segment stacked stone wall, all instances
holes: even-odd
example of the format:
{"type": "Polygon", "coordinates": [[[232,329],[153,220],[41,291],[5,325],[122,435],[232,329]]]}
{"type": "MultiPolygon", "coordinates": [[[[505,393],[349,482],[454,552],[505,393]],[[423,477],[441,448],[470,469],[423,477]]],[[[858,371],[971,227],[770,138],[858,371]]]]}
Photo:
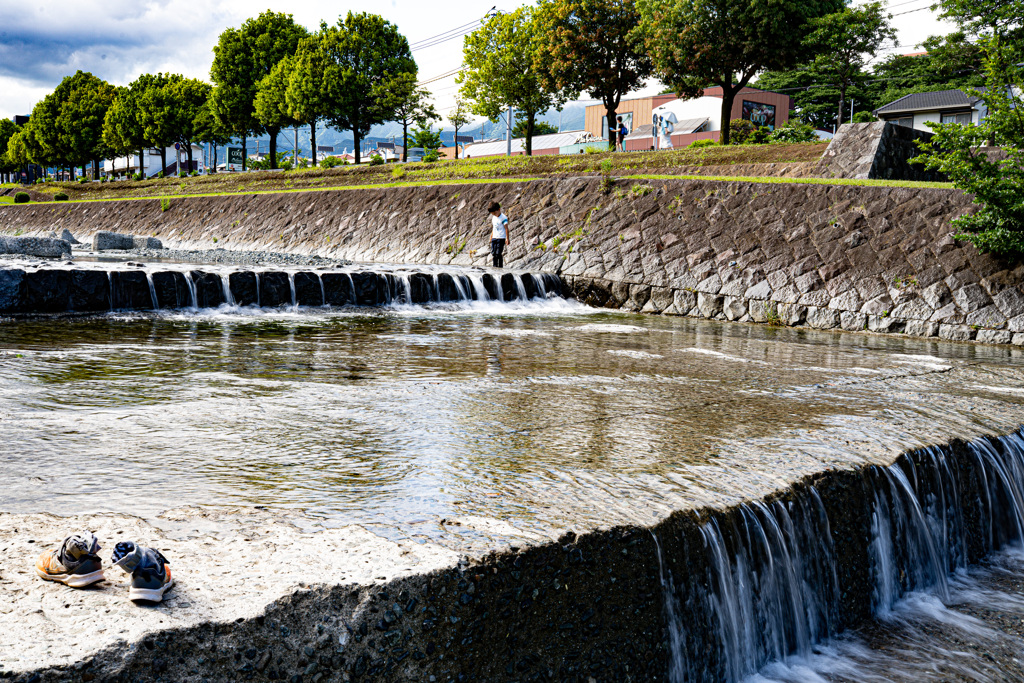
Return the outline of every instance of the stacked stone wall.
{"type": "Polygon", "coordinates": [[[101,229],[160,237],[166,244],[314,253],[363,261],[487,266],[490,224],[485,204],[498,199],[513,223],[506,263],[510,268],[555,273],[579,299],[594,305],[627,310],[729,320],[940,337],[950,340],[1024,344],[1024,266],[984,255],[952,238],[951,219],[973,209],[970,199],[956,190],[699,180],[620,180],[606,193],[597,178],[176,199],[165,212],[156,200],[0,207],[0,232],[67,230],[83,237],[101,229]]]}

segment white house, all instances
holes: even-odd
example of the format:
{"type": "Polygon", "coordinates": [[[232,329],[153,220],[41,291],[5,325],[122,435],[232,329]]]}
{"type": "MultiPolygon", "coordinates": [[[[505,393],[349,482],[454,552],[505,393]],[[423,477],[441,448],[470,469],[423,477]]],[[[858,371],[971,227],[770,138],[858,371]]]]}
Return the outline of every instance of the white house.
{"type": "Polygon", "coordinates": [[[987,107],[980,97],[957,89],[931,92],[909,94],[879,108],[872,112],[880,119],[921,131],[932,132],[926,123],[957,123],[969,125],[977,125],[987,116],[987,107]]]}
{"type": "MultiPolygon", "coordinates": [[[[166,156],[169,166],[165,170],[161,164],[161,157],[158,149],[147,148],[143,150],[143,171],[146,178],[154,177],[162,170],[167,176],[178,171],[175,164],[176,154],[180,154],[180,170],[188,170],[187,154],[185,149],[178,151],[172,147],[166,148],[166,156]]],[[[122,178],[139,172],[139,162],[138,155],[131,155],[103,161],[102,175],[106,177],[122,178]]],[[[206,167],[204,149],[200,144],[192,144],[193,169],[205,173],[206,167]]]]}

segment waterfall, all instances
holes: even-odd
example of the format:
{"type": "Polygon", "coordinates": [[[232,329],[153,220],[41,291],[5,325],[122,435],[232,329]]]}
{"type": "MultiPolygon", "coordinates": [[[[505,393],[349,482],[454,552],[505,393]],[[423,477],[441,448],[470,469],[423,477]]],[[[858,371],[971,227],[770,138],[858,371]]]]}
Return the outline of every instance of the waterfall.
{"type": "Polygon", "coordinates": [[[159,305],[157,296],[155,286],[151,272],[146,271],[146,276],[149,288],[152,303],[152,307],[155,311],[159,309],[159,305]]]}
{"type": "Polygon", "coordinates": [[[521,277],[517,274],[513,274],[513,280],[515,284],[518,295],[518,298],[524,301],[528,301],[529,299],[526,292],[525,286],[523,282],[521,277]]]}
{"type": "Polygon", "coordinates": [[[197,294],[196,287],[191,275],[191,271],[185,271],[184,275],[190,295],[191,305],[192,310],[198,310],[197,299],[197,294]]]}
{"type": "Polygon", "coordinates": [[[461,276],[457,274],[451,276],[458,294],[460,301],[470,300],[474,297],[469,296],[465,287],[461,280],[461,276]]]}
{"type": "Polygon", "coordinates": [[[110,311],[115,311],[115,289],[112,271],[107,272],[109,292],[110,311]]]}
{"type": "Polygon", "coordinates": [[[256,306],[261,308],[260,286],[260,282],[259,273],[256,273],[255,285],[256,293],[256,306]]]}
{"type": "Polygon", "coordinates": [[[321,294],[322,306],[327,307],[328,305],[326,295],[325,286],[322,278],[322,274],[318,273],[317,275],[320,286],[321,294]]]}
{"type": "Polygon", "coordinates": [[[531,273],[527,275],[531,277],[536,286],[537,289],[540,294],[540,298],[547,299],[548,297],[547,291],[544,282],[544,278],[539,275],[531,273]]]}
{"type": "Polygon", "coordinates": [[[293,272],[289,272],[288,275],[289,284],[290,288],[291,304],[292,308],[297,307],[297,302],[295,282],[295,275],[293,272]]]}
{"type": "Polygon", "coordinates": [[[486,289],[483,284],[482,276],[478,275],[469,275],[468,277],[474,292],[474,299],[481,301],[489,301],[490,297],[486,289]]]}
{"type": "Polygon", "coordinates": [[[410,304],[412,303],[412,299],[411,276],[408,274],[400,274],[398,277],[402,287],[402,293],[403,303],[410,304]]]}
{"type": "Polygon", "coordinates": [[[889,467],[869,466],[823,494],[815,486],[799,485],[769,502],[751,502],[725,512],[711,512],[698,528],[701,547],[685,554],[689,571],[672,575],[670,557],[664,557],[666,537],[655,540],[668,634],[670,681],[737,683],[769,663],[794,654],[808,655],[816,645],[834,635],[854,616],[842,611],[849,605],[863,605],[874,615],[883,616],[909,591],[929,591],[945,603],[950,602],[949,574],[1012,542],[1024,541],[1024,436],[1019,432],[1006,437],[973,441],[964,448],[932,447],[905,454],[889,467]],[[843,529],[834,536],[832,514],[843,529]],[[870,535],[860,546],[855,537],[864,532],[870,535]]]}
{"type": "Polygon", "coordinates": [[[236,304],[230,288],[230,284],[229,275],[222,272],[221,277],[225,301],[228,305],[234,307],[236,304]]]}

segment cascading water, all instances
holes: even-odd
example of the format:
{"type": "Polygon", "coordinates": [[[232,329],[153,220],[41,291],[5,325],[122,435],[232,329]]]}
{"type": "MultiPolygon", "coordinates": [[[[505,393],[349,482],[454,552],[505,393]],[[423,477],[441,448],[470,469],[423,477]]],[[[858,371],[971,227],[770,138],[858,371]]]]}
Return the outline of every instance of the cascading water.
{"type": "Polygon", "coordinates": [[[235,306],[236,304],[230,286],[229,276],[226,272],[221,274],[221,279],[223,287],[225,302],[230,306],[235,306]]]}
{"type": "Polygon", "coordinates": [[[198,300],[196,286],[190,272],[186,271],[184,275],[187,287],[189,291],[191,308],[194,310],[198,310],[198,300]]]}
{"type": "Polygon", "coordinates": [[[769,503],[747,503],[727,512],[715,513],[698,528],[702,549],[691,546],[684,560],[690,569],[673,577],[670,558],[663,559],[664,539],[656,546],[667,626],[670,682],[740,682],[766,665],[793,655],[808,656],[814,647],[860,619],[854,612],[885,616],[910,591],[927,591],[945,603],[950,600],[949,574],[1010,543],[1024,541],[1024,440],[1020,432],[1002,438],[977,440],[962,447],[931,447],[901,456],[892,466],[865,468],[860,479],[866,497],[841,498],[834,488],[825,497],[813,486],[796,486],[790,494],[769,503]],[[852,519],[861,520],[870,537],[858,555],[853,538],[834,536],[830,515],[842,521],[844,533],[849,533],[852,519]]]}
{"type": "Polygon", "coordinates": [[[529,300],[525,286],[520,275],[516,274],[513,274],[513,280],[515,284],[516,290],[518,294],[518,298],[524,301],[529,300]]]}
{"type": "Polygon", "coordinates": [[[321,273],[317,275],[319,283],[321,294],[321,301],[323,302],[323,306],[327,307],[327,303],[326,290],[321,273]]]}
{"type": "Polygon", "coordinates": [[[490,301],[490,297],[485,286],[484,286],[482,277],[478,275],[470,275],[468,277],[472,287],[474,295],[472,298],[481,301],[490,301]]]}
{"type": "Polygon", "coordinates": [[[298,307],[295,282],[295,274],[291,272],[288,273],[288,278],[290,290],[290,303],[292,307],[298,307]]]}
{"type": "Polygon", "coordinates": [[[149,288],[152,304],[153,309],[155,310],[159,308],[159,304],[153,277],[151,273],[147,272],[146,276],[149,288]]]}

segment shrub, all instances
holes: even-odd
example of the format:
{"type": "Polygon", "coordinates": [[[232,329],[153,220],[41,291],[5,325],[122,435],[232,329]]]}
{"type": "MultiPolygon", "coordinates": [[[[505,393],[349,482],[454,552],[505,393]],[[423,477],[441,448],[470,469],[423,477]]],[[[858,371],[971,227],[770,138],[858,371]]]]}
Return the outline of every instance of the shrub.
{"type": "Polygon", "coordinates": [[[68,201],[69,197],[66,193],[58,192],[53,197],[54,201],[68,201]]]}
{"type": "Polygon", "coordinates": [[[161,179],[165,177],[165,175],[163,171],[159,171],[161,172],[158,172],[156,177],[161,179]]]}
{"type": "Polygon", "coordinates": [[[853,122],[858,123],[866,123],[873,122],[879,120],[874,116],[872,115],[870,111],[866,110],[862,110],[855,113],[853,118],[853,122]]]}
{"type": "Polygon", "coordinates": [[[324,169],[328,169],[343,165],[347,163],[344,159],[334,156],[330,156],[320,159],[319,166],[324,169]]]}
{"type": "Polygon", "coordinates": [[[744,119],[734,119],[729,122],[730,138],[730,144],[745,144],[756,129],[753,123],[744,119]]]}
{"type": "Polygon", "coordinates": [[[690,148],[704,148],[708,147],[717,146],[718,142],[713,139],[700,139],[694,141],[687,146],[690,148]]]}
{"type": "Polygon", "coordinates": [[[170,199],[165,197],[160,199],[160,203],[162,212],[166,212],[170,207],[170,199]]]}
{"type": "Polygon", "coordinates": [[[809,124],[804,123],[798,119],[790,119],[785,125],[777,129],[770,134],[768,141],[771,144],[781,144],[815,142],[819,139],[813,127],[809,124]]]}
{"type": "Polygon", "coordinates": [[[614,181],[611,175],[613,168],[613,163],[611,159],[606,158],[601,163],[600,167],[602,175],[601,186],[601,190],[606,194],[610,192],[614,184],[614,181]]]}
{"type": "Polygon", "coordinates": [[[381,165],[385,163],[383,158],[379,154],[375,154],[370,157],[369,164],[371,166],[381,165]]]}
{"type": "Polygon", "coordinates": [[[14,204],[28,203],[30,200],[30,195],[24,192],[17,192],[14,197],[14,204]]]}
{"type": "Polygon", "coordinates": [[[99,182],[103,183],[108,182],[108,178],[106,176],[102,176],[99,182]]]}
{"type": "Polygon", "coordinates": [[[77,178],[77,183],[82,184],[89,182],[88,178],[84,176],[77,178]]]}
{"type": "Polygon", "coordinates": [[[588,146],[584,148],[584,154],[598,154],[608,150],[603,149],[599,146],[588,146]]]}
{"type": "Polygon", "coordinates": [[[188,172],[186,171],[181,171],[178,173],[178,177],[181,178],[185,178],[188,176],[188,172]]]}
{"type": "Polygon", "coordinates": [[[144,177],[142,173],[136,173],[131,177],[136,181],[141,181],[145,178],[144,177]]]}
{"type": "Polygon", "coordinates": [[[193,170],[189,175],[192,177],[197,177],[200,175],[198,171],[197,170],[193,170]]]}
{"type": "Polygon", "coordinates": [[[438,151],[435,149],[431,149],[424,155],[423,160],[426,163],[432,163],[438,161],[440,157],[438,151]]]}
{"type": "Polygon", "coordinates": [[[401,166],[397,166],[392,170],[392,175],[394,179],[401,179],[405,177],[406,173],[405,168],[401,166]]]}

